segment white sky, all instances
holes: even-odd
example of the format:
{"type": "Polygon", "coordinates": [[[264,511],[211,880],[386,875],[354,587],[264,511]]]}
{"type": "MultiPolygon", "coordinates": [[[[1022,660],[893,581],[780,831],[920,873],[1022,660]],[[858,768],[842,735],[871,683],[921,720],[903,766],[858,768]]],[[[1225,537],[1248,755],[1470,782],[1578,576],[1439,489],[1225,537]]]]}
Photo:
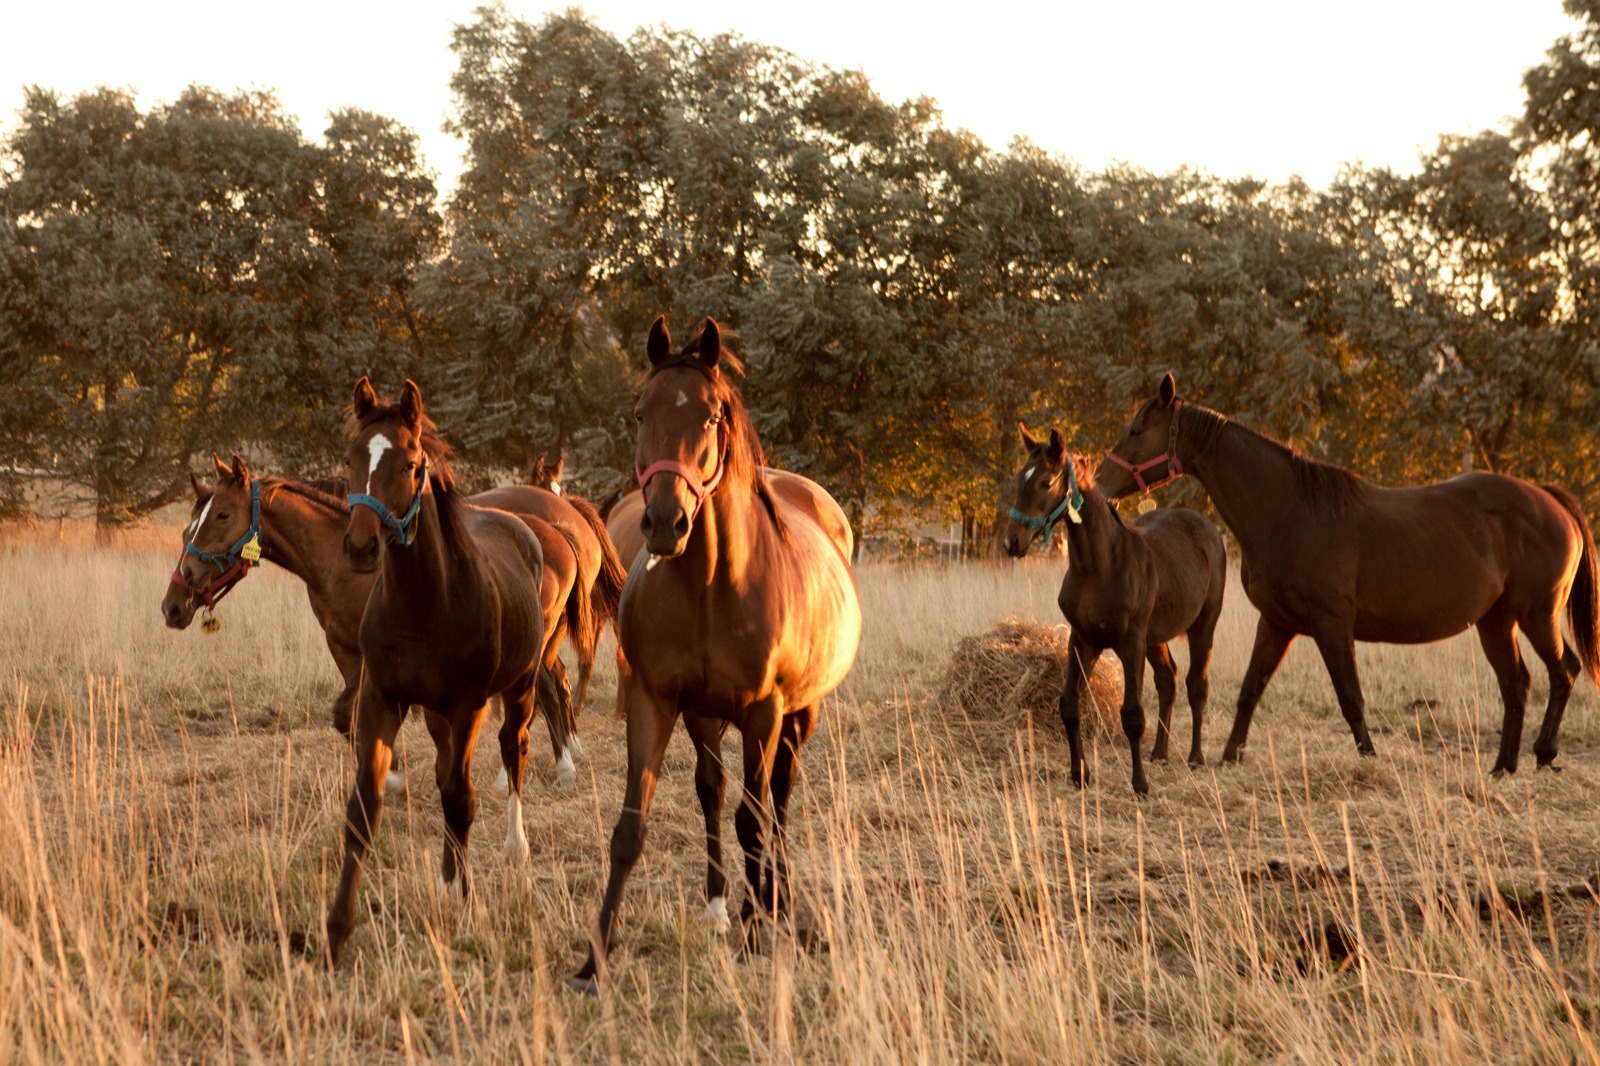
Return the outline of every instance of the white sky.
{"type": "MultiPolygon", "coordinates": [[[[664,24],[706,35],[732,30],[832,66],[862,69],[891,101],[925,93],[940,101],[949,124],[969,128],[998,148],[1020,133],[1095,170],[1117,159],[1160,171],[1191,163],[1228,177],[1250,175],[1277,181],[1296,173],[1320,187],[1348,160],[1408,169],[1441,132],[1476,132],[1522,111],[1521,73],[1573,26],[1557,0],[1345,0],[1336,4],[1273,0],[1056,0],[1046,3],[882,3],[814,0],[794,5],[728,0],[592,0],[583,7],[597,22],[622,37],[641,24],[664,24]]],[[[439,130],[449,109],[450,27],[471,19],[476,0],[276,0],[272,3],[72,0],[15,0],[0,19],[9,38],[0,53],[0,118],[10,128],[25,84],[40,84],[67,94],[103,84],[135,89],[144,105],[174,98],[186,84],[272,88],[310,136],[319,138],[327,111],[347,103],[394,116],[419,131],[428,161],[448,187],[459,168],[459,143],[439,130]]],[[[531,19],[558,6],[510,0],[510,11],[531,19]]]]}

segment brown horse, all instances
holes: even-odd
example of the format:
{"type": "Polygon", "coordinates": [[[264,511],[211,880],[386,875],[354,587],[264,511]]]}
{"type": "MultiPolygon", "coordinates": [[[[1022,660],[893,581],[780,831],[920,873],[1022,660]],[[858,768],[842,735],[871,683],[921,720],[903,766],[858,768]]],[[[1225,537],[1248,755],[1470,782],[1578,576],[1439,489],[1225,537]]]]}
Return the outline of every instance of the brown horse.
{"type": "MultiPolygon", "coordinates": [[[[184,547],[160,607],[168,627],[186,629],[199,606],[214,607],[248,572],[250,560],[238,556],[229,564],[231,545],[239,549],[254,539],[259,559],[280,565],[304,581],[311,606],[344,683],[331,712],[337,730],[348,735],[361,676],[359,625],[376,575],[354,573],[342,558],[341,539],[350,519],[344,478],[312,482],[281,478],[254,478],[237,455],[230,466],[216,459],[216,483],[210,488],[191,476],[196,497],[189,524],[184,531],[184,547]]],[[[539,692],[560,783],[568,787],[576,776],[572,757],[580,751],[565,670],[558,653],[564,634],[593,628],[591,592],[579,587],[579,549],[566,534],[531,511],[544,506],[543,494],[527,487],[481,493],[473,501],[517,514],[538,535],[545,558],[541,598],[548,638],[539,692]]],[[[392,769],[385,786],[393,793],[404,789],[404,777],[392,769]]]]}
{"type": "Polygon", "coordinates": [[[1060,699],[1060,711],[1070,744],[1073,782],[1082,786],[1084,769],[1080,732],[1080,699],[1101,653],[1108,648],[1116,652],[1125,672],[1121,721],[1131,749],[1133,789],[1140,794],[1149,792],[1139,750],[1145,726],[1142,692],[1144,661],[1152,667],[1159,703],[1158,726],[1150,758],[1165,761],[1176,688],[1176,672],[1167,643],[1186,635],[1191,653],[1186,685],[1192,717],[1191,766],[1202,765],[1201,735],[1213,638],[1223,602],[1226,579],[1226,550],[1215,526],[1193,510],[1155,510],[1126,525],[1096,485],[1083,459],[1068,454],[1059,430],[1052,429],[1048,441],[1037,440],[1018,424],[1028,455],[1018,476],[1016,502],[1003,533],[1003,544],[1011,556],[1025,556],[1037,532],[1043,531],[1047,544],[1052,526],[1065,518],[1069,564],[1057,602],[1071,627],[1066,681],[1060,699]]]}
{"type": "Polygon", "coordinates": [[[1356,640],[1411,644],[1437,641],[1476,625],[1481,646],[1498,680],[1506,711],[1494,773],[1515,772],[1530,681],[1515,638],[1520,627],[1549,673],[1549,703],[1534,750],[1540,767],[1554,763],[1561,717],[1579,672],[1600,676],[1600,603],[1595,546],[1588,521],[1569,492],[1496,473],[1468,473],[1440,483],[1408,488],[1377,487],[1344,468],[1301,456],[1286,446],[1179,397],[1172,374],[1164,376],[1156,396],[1142,403],[1095,477],[1113,499],[1190,473],[1202,483],[1241,547],[1243,588],[1261,615],[1223,761],[1234,762],[1245,744],[1253,710],[1296,635],[1309,635],[1317,645],[1360,753],[1373,754],[1353,649],[1356,640]],[[1559,617],[1566,610],[1577,654],[1565,648],[1559,617]]]}
{"type": "Polygon", "coordinates": [[[477,808],[470,768],[490,696],[502,695],[505,713],[499,736],[502,758],[511,771],[507,853],[515,861],[528,853],[520,802],[527,738],[545,638],[539,594],[543,565],[539,541],[524,523],[506,512],[476,506],[459,496],[449,467],[447,448],[424,413],[419,388],[408,380],[397,404],[380,404],[365,376],[355,389],[352,411],[354,430],[345,458],[349,483],[365,489],[350,496],[351,512],[342,547],[347,561],[357,572],[379,571],[359,629],[365,671],[357,707],[356,780],[347,808],[342,874],[327,916],[328,960],[336,964],[354,923],[357,884],[383,801],[380,784],[390,764],[394,740],[408,706],[421,705],[437,751],[435,772],[447,829],[441,868],[442,887],[464,899],[470,890],[466,861],[468,836],[477,808]]]}
{"type": "MultiPolygon", "coordinates": [[[[825,490],[805,477],[783,470],[763,467],[760,473],[771,492],[808,515],[838,542],[853,545],[853,533],[842,511],[825,490]]],[[[636,490],[623,495],[606,519],[606,527],[617,554],[627,564],[632,563],[644,549],[645,541],[641,523],[645,507],[644,494],[636,490]]],[[[631,671],[619,641],[616,655],[617,685],[615,717],[625,719],[631,679],[631,671]]]]}
{"type": "Polygon", "coordinates": [[[589,957],[572,983],[580,990],[597,992],[626,879],[642,850],[647,820],[665,748],[680,714],[697,752],[696,787],[707,835],[707,917],[720,929],[727,929],[726,878],[721,860],[720,811],[724,782],[719,743],[729,724],[743,737],[744,799],[736,815],[736,831],[745,856],[746,893],[742,908],[746,947],[756,949],[763,912],[775,916],[787,906],[787,869],[783,833],[799,749],[815,729],[820,701],[841,682],[854,660],[862,623],[849,561],[851,546],[771,489],[761,474],[760,445],[730,378],[739,364],[722,349],[719,328],[710,319],[695,340],[674,356],[664,321],[658,318],[650,330],[647,350],[651,367],[634,413],[639,425],[636,459],[646,503],[641,521],[647,551],[634,558],[620,613],[620,641],[634,672],[627,713],[628,773],[622,812],[612,837],[609,877],[589,957]],[[763,883],[769,828],[774,829],[771,869],[763,883]],[[773,801],[770,823],[766,803],[770,783],[773,801]]]}

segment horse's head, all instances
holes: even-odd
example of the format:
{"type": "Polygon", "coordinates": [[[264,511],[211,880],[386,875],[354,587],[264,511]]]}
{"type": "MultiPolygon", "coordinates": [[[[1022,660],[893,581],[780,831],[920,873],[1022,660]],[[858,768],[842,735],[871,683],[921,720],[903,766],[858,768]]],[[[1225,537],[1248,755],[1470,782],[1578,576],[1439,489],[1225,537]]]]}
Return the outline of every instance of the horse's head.
{"type": "Polygon", "coordinates": [[[559,456],[553,465],[547,462],[546,458],[542,455],[535,458],[529,471],[528,484],[544,489],[558,496],[564,494],[561,484],[564,468],[564,456],[559,456]]]}
{"type": "Polygon", "coordinates": [[[638,427],[636,468],[646,501],[640,527],[652,556],[676,557],[684,551],[695,519],[703,504],[725,476],[733,449],[733,403],[728,386],[720,379],[719,364],[724,358],[719,327],[709,317],[697,341],[675,356],[663,317],[658,317],[651,327],[646,350],[652,367],[634,411],[638,427]]]}
{"type": "Polygon", "coordinates": [[[1157,395],[1141,403],[1121,436],[1096,470],[1095,479],[1109,499],[1116,500],[1137,491],[1148,492],[1153,488],[1182,475],[1184,471],[1177,457],[1178,414],[1185,402],[1178,396],[1173,375],[1167,372],[1160,382],[1157,395]]]}
{"type": "Polygon", "coordinates": [[[1006,552],[1014,557],[1025,556],[1035,538],[1042,534],[1047,546],[1055,525],[1062,521],[1078,522],[1083,500],[1080,488],[1092,483],[1086,470],[1081,469],[1079,459],[1066,450],[1062,433],[1053,427],[1047,439],[1035,438],[1020,422],[1017,427],[1027,455],[1017,476],[1015,503],[1003,530],[1001,541],[1006,552]]]}
{"type": "Polygon", "coordinates": [[[184,546],[160,609],[168,627],[185,629],[202,603],[211,605],[238,580],[253,561],[259,558],[259,490],[241,458],[235,454],[230,465],[213,456],[217,479],[210,489],[191,472],[190,480],[195,496],[189,524],[183,529],[184,546]],[[256,540],[253,553],[245,550],[254,533],[256,540]]]}
{"type": "Polygon", "coordinates": [[[379,564],[382,537],[395,544],[408,546],[414,538],[417,518],[429,476],[425,438],[432,428],[423,411],[419,388],[407,379],[398,404],[381,404],[367,377],[363,376],[355,387],[351,410],[354,429],[344,460],[348,485],[362,490],[350,493],[351,514],[342,545],[344,558],[351,569],[363,573],[375,572],[379,564]]]}

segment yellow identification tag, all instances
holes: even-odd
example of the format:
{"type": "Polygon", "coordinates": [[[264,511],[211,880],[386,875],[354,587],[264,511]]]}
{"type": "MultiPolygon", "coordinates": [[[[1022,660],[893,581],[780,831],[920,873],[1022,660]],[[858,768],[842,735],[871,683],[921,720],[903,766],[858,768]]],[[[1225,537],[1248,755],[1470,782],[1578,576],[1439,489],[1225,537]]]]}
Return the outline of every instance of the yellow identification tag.
{"type": "Polygon", "coordinates": [[[240,550],[240,556],[245,560],[253,562],[259,561],[262,554],[262,549],[259,541],[259,537],[252,537],[240,550]]]}
{"type": "Polygon", "coordinates": [[[1157,503],[1150,497],[1146,496],[1141,498],[1136,507],[1138,514],[1143,515],[1150,513],[1157,508],[1157,503]]]}

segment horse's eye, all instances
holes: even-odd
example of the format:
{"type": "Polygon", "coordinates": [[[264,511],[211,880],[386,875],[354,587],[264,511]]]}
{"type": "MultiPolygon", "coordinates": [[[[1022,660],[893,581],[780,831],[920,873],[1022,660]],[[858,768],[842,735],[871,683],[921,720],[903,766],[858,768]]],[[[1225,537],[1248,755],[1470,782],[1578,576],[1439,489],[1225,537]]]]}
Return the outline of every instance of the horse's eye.
{"type": "Polygon", "coordinates": [[[405,466],[405,468],[408,473],[416,470],[418,465],[415,461],[408,460],[405,466]]]}
{"type": "Polygon", "coordinates": [[[225,521],[229,518],[229,514],[226,512],[219,512],[216,519],[220,522],[225,521]]]}

